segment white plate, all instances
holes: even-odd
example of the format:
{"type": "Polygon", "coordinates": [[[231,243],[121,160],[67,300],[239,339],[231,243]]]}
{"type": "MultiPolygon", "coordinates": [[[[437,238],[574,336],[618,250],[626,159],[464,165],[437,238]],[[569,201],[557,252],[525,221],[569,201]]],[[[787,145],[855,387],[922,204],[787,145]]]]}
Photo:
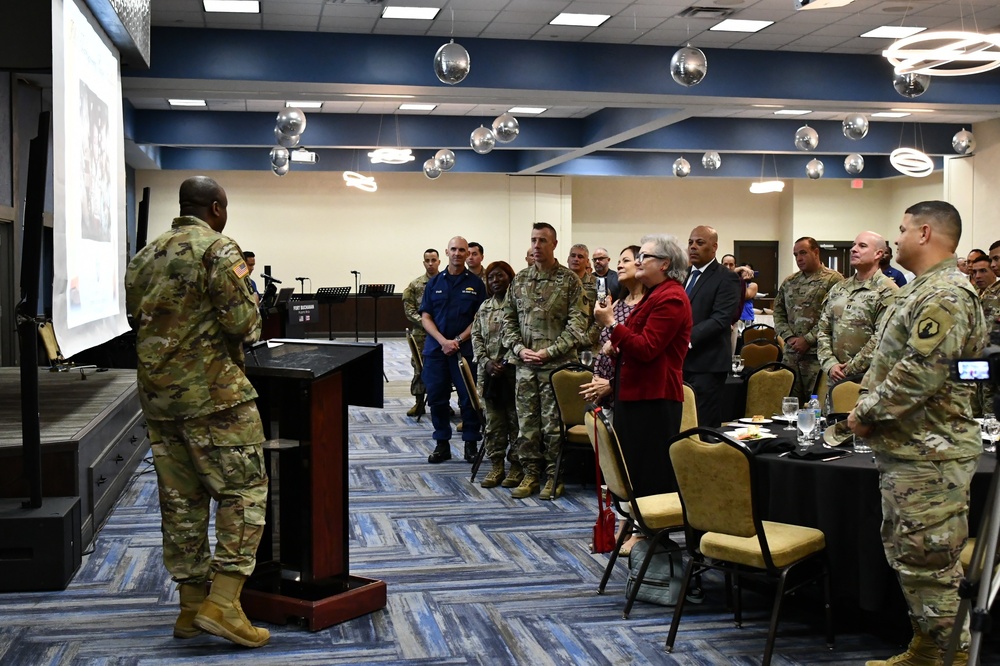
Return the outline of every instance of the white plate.
{"type": "Polygon", "coordinates": [[[797,416],[787,417],[783,415],[775,415],[771,417],[771,419],[782,422],[787,423],[795,423],[797,420],[797,416]]]}
{"type": "MultiPolygon", "coordinates": [[[[772,434],[768,431],[760,427],[758,436],[753,438],[739,440],[744,442],[755,441],[761,439],[765,439],[776,438],[776,435],[772,434]]],[[[739,428],[727,434],[728,434],[734,438],[738,439],[747,432],[748,428],[739,428]]]]}
{"type": "Polygon", "coordinates": [[[750,417],[739,418],[738,420],[743,423],[752,424],[765,424],[772,423],[774,420],[766,418],[761,420],[755,420],[750,417]]]}

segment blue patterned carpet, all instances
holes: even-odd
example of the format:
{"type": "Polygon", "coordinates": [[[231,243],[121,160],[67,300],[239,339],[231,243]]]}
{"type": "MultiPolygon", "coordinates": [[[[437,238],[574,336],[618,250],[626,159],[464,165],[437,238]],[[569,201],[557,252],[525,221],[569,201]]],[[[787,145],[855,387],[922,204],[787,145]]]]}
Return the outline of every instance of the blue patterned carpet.
{"type": "MultiPolygon", "coordinates": [[[[0,594],[0,664],[34,666],[45,664],[532,664],[760,664],[766,633],[769,600],[747,593],[743,629],[736,629],[722,603],[721,580],[706,580],[706,603],[691,607],[683,618],[674,655],[664,651],[671,610],[638,602],[628,621],[621,618],[627,564],[619,564],[604,596],[595,593],[608,556],[588,552],[595,503],[592,486],[571,485],[559,501],[513,500],[505,489],[485,490],[468,482],[469,466],[459,458],[437,466],[428,465],[430,423],[407,418],[409,366],[402,341],[386,341],[386,409],[351,409],[351,573],[384,580],[388,586],[388,606],[382,611],[315,633],[295,626],[271,626],[271,644],[251,652],[208,636],[184,641],[171,638],[178,597],[160,561],[159,519],[154,475],[144,463],[65,593],[0,594]]],[[[785,605],[773,664],[856,664],[895,653],[899,647],[858,626],[838,634],[835,651],[825,649],[816,600],[809,595],[785,605]]]]}

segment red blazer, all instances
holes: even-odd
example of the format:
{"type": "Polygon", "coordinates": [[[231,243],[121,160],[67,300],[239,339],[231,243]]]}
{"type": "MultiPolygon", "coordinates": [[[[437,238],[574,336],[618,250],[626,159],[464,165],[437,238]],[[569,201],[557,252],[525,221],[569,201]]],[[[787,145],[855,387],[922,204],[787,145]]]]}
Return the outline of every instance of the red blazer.
{"type": "Polygon", "coordinates": [[[688,351],[692,324],[692,313],[690,303],[684,289],[678,282],[669,279],[648,291],[626,321],[613,329],[610,341],[619,351],[619,359],[615,379],[617,386],[617,400],[631,401],[661,399],[683,402],[683,364],[688,351]]]}

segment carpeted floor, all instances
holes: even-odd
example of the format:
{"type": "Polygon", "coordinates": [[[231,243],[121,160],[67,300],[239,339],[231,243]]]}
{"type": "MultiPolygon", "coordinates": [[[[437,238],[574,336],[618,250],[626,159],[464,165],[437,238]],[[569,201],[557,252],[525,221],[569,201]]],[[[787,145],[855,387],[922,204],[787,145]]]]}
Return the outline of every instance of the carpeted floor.
{"type": "MultiPolygon", "coordinates": [[[[258,650],[241,649],[209,636],[183,641],[171,638],[171,628],[177,609],[177,594],[162,565],[155,479],[147,463],[141,466],[69,588],[62,593],[0,594],[0,665],[83,664],[532,664],[760,664],[770,601],[747,593],[743,629],[734,628],[731,614],[724,609],[721,580],[706,580],[707,600],[701,606],[688,606],[673,655],[663,649],[672,609],[637,602],[628,621],[621,618],[627,564],[619,564],[603,597],[595,593],[608,556],[588,552],[596,502],[592,486],[569,485],[567,495],[557,501],[513,500],[506,489],[485,490],[469,483],[469,465],[458,458],[437,466],[428,465],[430,423],[406,418],[410,370],[404,342],[385,340],[386,401],[383,410],[351,408],[351,573],[386,580],[389,601],[385,610],[314,633],[296,626],[270,626],[272,643],[258,650]]],[[[825,649],[817,600],[808,594],[790,601],[783,612],[773,664],[855,664],[896,653],[899,647],[857,627],[838,634],[835,651],[825,649]]]]}

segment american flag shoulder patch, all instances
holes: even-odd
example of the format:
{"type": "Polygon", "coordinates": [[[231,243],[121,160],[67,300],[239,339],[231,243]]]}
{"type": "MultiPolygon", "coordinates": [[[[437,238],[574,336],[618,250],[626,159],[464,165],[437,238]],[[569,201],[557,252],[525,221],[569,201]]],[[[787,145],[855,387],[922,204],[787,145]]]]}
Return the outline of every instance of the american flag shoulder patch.
{"type": "Polygon", "coordinates": [[[237,278],[244,278],[249,274],[249,270],[247,266],[245,261],[242,260],[232,268],[233,271],[237,278]]]}

